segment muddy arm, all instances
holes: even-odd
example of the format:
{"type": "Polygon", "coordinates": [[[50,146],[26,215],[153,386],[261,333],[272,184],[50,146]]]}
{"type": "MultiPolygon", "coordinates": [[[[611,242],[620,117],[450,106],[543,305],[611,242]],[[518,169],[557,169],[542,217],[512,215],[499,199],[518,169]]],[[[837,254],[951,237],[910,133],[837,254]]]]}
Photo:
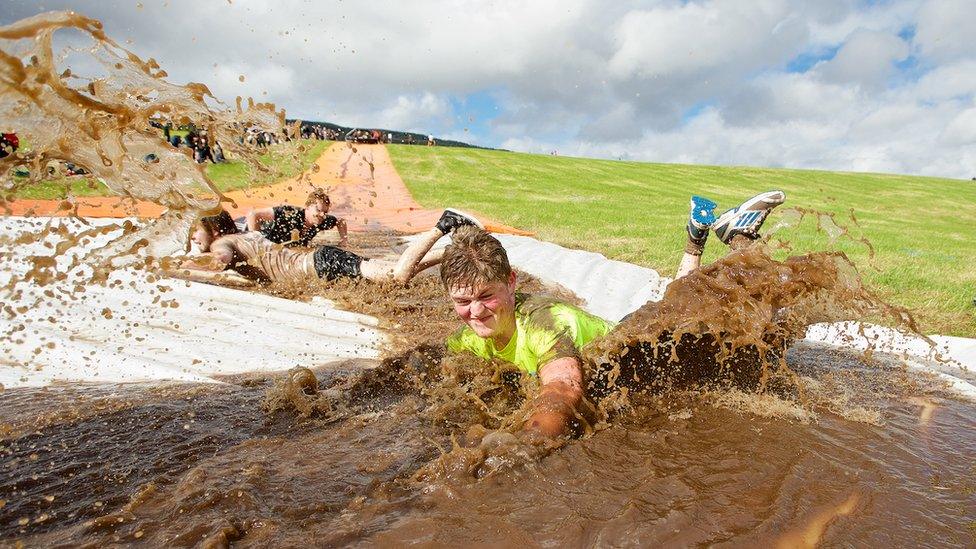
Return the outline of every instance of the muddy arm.
{"type": "Polygon", "coordinates": [[[223,260],[213,254],[208,253],[185,260],[176,268],[164,269],[164,274],[170,277],[199,282],[212,283],[242,287],[249,287],[254,286],[255,282],[233,271],[226,271],[227,265],[223,260]]]}
{"type": "Polygon", "coordinates": [[[173,271],[167,271],[166,274],[172,277],[197,282],[213,283],[224,286],[245,287],[253,287],[257,285],[256,282],[232,271],[219,271],[219,272],[197,269],[192,269],[183,268],[173,271]]]}
{"type": "Polygon", "coordinates": [[[528,431],[552,438],[566,434],[569,421],[575,416],[575,410],[582,398],[582,373],[579,360],[573,357],[562,357],[547,363],[540,368],[539,373],[542,389],[532,404],[533,410],[522,428],[528,431]]]}
{"type": "Polygon", "coordinates": [[[343,218],[339,218],[336,224],[336,228],[340,237],[338,244],[340,246],[344,246],[347,242],[347,233],[348,231],[346,222],[343,218]]]}

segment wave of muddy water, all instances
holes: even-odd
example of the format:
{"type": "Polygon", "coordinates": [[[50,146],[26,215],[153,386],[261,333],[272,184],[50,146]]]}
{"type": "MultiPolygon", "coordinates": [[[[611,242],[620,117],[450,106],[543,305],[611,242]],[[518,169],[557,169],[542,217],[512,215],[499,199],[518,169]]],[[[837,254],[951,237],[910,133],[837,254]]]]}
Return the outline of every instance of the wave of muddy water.
{"type": "Polygon", "coordinates": [[[442,459],[464,414],[431,415],[430,400],[407,384],[360,372],[367,364],[347,363],[318,373],[319,394],[303,397],[314,404],[305,418],[293,408],[267,404],[287,383],[267,378],[238,379],[225,386],[79,386],[6,390],[1,420],[10,427],[2,442],[0,536],[35,546],[141,542],[147,545],[328,545],[355,544],[388,546],[406,543],[520,545],[666,545],[733,544],[945,546],[964,546],[974,543],[976,412],[971,405],[946,398],[890,361],[865,365],[857,355],[800,345],[789,352],[787,362],[799,374],[852,389],[851,400],[877,413],[870,421],[854,421],[824,410],[813,419],[787,400],[735,391],[676,393],[634,401],[633,408],[590,437],[571,441],[540,459],[497,470],[479,480],[463,475],[422,476],[416,473],[442,459]],[[337,408],[320,406],[330,387],[342,389],[337,408]]]}

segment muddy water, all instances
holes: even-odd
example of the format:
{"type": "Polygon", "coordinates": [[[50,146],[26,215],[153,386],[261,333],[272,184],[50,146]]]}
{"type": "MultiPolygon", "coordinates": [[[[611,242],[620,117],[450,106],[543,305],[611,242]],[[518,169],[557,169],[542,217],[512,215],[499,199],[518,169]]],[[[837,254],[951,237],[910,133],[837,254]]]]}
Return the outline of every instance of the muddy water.
{"type": "Polygon", "coordinates": [[[801,345],[789,352],[788,363],[799,375],[828,381],[832,374],[861,379],[857,401],[878,414],[872,422],[850,420],[822,409],[813,417],[788,399],[735,392],[675,393],[635,400],[631,410],[615,417],[612,426],[583,439],[571,441],[538,459],[496,468],[479,480],[470,474],[422,476],[452,445],[450,416],[432,417],[424,396],[393,379],[375,377],[365,384],[358,370],[371,364],[349,363],[318,375],[319,397],[338,387],[345,396],[341,414],[314,410],[305,417],[286,407],[268,407],[268,398],[286,384],[263,378],[236,380],[226,386],[153,389],[128,386],[93,389],[88,395],[125,404],[95,413],[75,413],[78,395],[59,388],[6,391],[3,422],[20,424],[41,406],[65,419],[14,432],[2,441],[0,536],[35,546],[141,542],[153,546],[233,543],[240,546],[356,544],[386,546],[406,543],[520,545],[669,545],[725,544],[971,546],[976,525],[975,407],[941,396],[925,379],[910,379],[893,362],[864,365],[858,356],[801,345]]]}
{"type": "MultiPolygon", "coordinates": [[[[159,257],[189,248],[188,230],[202,212],[215,209],[226,198],[210,183],[201,166],[193,162],[188,148],[174,149],[162,137],[162,132],[150,126],[151,122],[194,125],[220,143],[228,157],[243,161],[251,170],[269,170],[257,159],[262,152],[239,139],[246,128],[255,127],[281,135],[285,121],[284,111],[277,111],[273,105],[237,98],[236,110],[220,104],[204,84],[190,83],[180,86],[166,81],[167,73],[152,59],[144,60],[117,44],[104,31],[100,22],[73,12],[52,12],[28,18],[0,28],[0,116],[7,130],[16,132],[25,146],[0,160],[0,210],[9,213],[17,192],[49,179],[48,164],[68,161],[87,170],[91,186],[99,182],[124,199],[150,201],[167,208],[160,218],[116,240],[98,255],[103,260],[137,252],[159,257]],[[55,35],[70,45],[57,49],[55,35]],[[28,177],[14,177],[13,173],[26,170],[28,177]],[[153,163],[145,160],[148,154],[156,155],[153,163]]],[[[59,210],[76,214],[78,205],[67,180],[62,180],[56,185],[65,188],[59,210]]]]}

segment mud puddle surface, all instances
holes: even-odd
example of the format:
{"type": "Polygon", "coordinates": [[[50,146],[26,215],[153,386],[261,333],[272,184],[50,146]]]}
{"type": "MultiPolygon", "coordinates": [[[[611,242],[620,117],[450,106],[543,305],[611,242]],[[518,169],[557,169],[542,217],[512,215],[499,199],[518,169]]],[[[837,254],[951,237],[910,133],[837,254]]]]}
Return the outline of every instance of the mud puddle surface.
{"type": "Polygon", "coordinates": [[[615,545],[782,544],[960,546],[973,543],[976,476],[974,468],[976,412],[972,406],[940,395],[927,380],[902,376],[896,363],[865,365],[857,355],[800,345],[788,354],[788,362],[800,376],[855,375],[867,380],[859,402],[877,414],[873,421],[854,421],[828,411],[797,418],[792,401],[730,390],[671,393],[638,398],[606,428],[534,457],[513,446],[494,453],[504,464],[470,463],[464,440],[473,431],[463,405],[448,413],[403,380],[368,363],[350,363],[318,373],[318,394],[286,395],[287,381],[258,378],[224,386],[157,389],[120,387],[99,399],[126,403],[104,413],[72,414],[77,398],[56,398],[59,388],[8,390],[4,397],[20,403],[14,415],[59,412],[64,419],[3,439],[4,466],[0,471],[0,496],[4,501],[0,532],[5,540],[39,546],[141,542],[150,545],[400,545],[404,543],[522,545],[615,545]],[[303,398],[314,405],[303,414],[284,403],[303,398]]]}

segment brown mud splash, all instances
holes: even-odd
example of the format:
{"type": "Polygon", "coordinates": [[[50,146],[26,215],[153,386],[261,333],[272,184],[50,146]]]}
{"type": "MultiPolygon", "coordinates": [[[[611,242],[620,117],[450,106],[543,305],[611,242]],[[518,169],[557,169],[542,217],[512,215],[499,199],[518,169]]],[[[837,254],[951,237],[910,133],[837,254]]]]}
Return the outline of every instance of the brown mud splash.
{"type": "Polygon", "coordinates": [[[761,391],[782,386],[801,389],[784,360],[785,350],[792,342],[803,337],[806,327],[812,323],[863,318],[868,315],[883,315],[901,328],[919,333],[909,312],[887,304],[864,287],[854,265],[841,252],[821,252],[792,257],[782,262],[771,259],[763,245],[757,244],[733,253],[670,284],[661,301],[647,303],[623,321],[611,334],[587,348],[585,355],[591,393],[625,399],[628,391],[662,391],[715,385],[761,391]]]}
{"type": "MultiPolygon", "coordinates": [[[[167,75],[152,58],[144,61],[109,38],[98,21],[70,12],[53,12],[25,19],[0,29],[0,119],[28,145],[0,160],[0,176],[3,182],[0,204],[7,212],[16,192],[49,177],[47,166],[53,162],[71,162],[89,171],[91,179],[99,181],[121,197],[154,202],[168,209],[161,218],[133,233],[122,237],[99,254],[104,260],[143,247],[148,254],[159,256],[187,249],[189,229],[201,212],[212,210],[224,199],[184,149],[175,149],[164,141],[160,132],[149,125],[151,121],[170,121],[176,125],[192,123],[221,143],[227,155],[245,160],[252,169],[266,170],[257,158],[260,153],[238,140],[245,128],[255,126],[279,133],[284,123],[284,111],[277,112],[272,104],[256,104],[249,100],[245,110],[239,97],[237,109],[222,109],[204,84],[175,85],[163,80],[167,75]],[[91,42],[87,47],[71,48],[58,55],[52,47],[55,32],[80,35],[91,42]],[[84,76],[63,65],[71,56],[84,56],[78,64],[98,67],[99,74],[84,76]],[[28,177],[13,177],[14,168],[27,169],[28,177]],[[157,161],[147,163],[145,156],[154,153],[157,161]]],[[[63,209],[75,209],[74,198],[68,194],[63,209]]]]}
{"type": "MultiPolygon", "coordinates": [[[[825,413],[838,414],[850,420],[880,425],[880,413],[850,394],[864,374],[848,379],[826,370],[816,378],[798,376],[785,362],[786,347],[802,334],[806,324],[881,312],[911,326],[911,318],[902,310],[885,305],[862,286],[858,273],[842,253],[819,253],[777,262],[768,257],[763,247],[756,246],[732,255],[674,284],[661,302],[645,305],[608,337],[585,350],[589,374],[588,399],[581,408],[575,426],[578,433],[588,435],[609,426],[638,402],[667,410],[672,396],[691,389],[715,406],[759,416],[809,422],[825,413]],[[638,393],[665,395],[657,400],[635,399],[638,393]]],[[[438,459],[419,470],[415,479],[427,482],[458,482],[486,477],[506,468],[534,463],[558,446],[516,436],[538,386],[503,364],[487,364],[472,357],[442,357],[441,342],[458,325],[436,277],[421,275],[407,290],[398,286],[348,281],[323,285],[317,281],[299,286],[274,285],[267,290],[285,297],[324,295],[351,309],[376,315],[398,335],[387,356],[404,355],[360,380],[311,395],[293,382],[281,383],[265,401],[268,410],[292,410],[300,416],[339,419],[348,416],[348,395],[363,394],[361,383],[378,375],[385,383],[369,382],[366,393],[377,397],[392,388],[409,389],[426,403],[423,415],[456,435],[438,459]]],[[[383,249],[391,242],[375,236],[357,244],[360,251],[383,249]]],[[[539,292],[539,282],[529,279],[521,291],[539,292]]]]}
{"type": "Polygon", "coordinates": [[[135,204],[147,201],[166,208],[161,218],[145,222],[119,221],[116,226],[93,225],[77,215],[79,203],[66,179],[53,182],[64,187],[60,209],[84,227],[72,232],[64,219],[52,219],[39,227],[36,223],[9,224],[13,229],[1,237],[13,246],[39,243],[23,275],[3,277],[4,317],[0,341],[22,337],[30,322],[22,314],[31,304],[53,299],[81,299],[89,284],[108,284],[111,272],[122,265],[148,271],[144,278],[149,286],[154,284],[155,258],[187,250],[191,226],[202,213],[213,209],[226,198],[212,185],[187,148],[173,148],[151,124],[171,121],[175,127],[191,123],[221,144],[226,157],[243,161],[249,170],[267,170],[258,157],[265,152],[240,139],[246,129],[254,127],[282,135],[285,118],[273,105],[238,99],[236,108],[224,108],[203,84],[176,85],[164,80],[167,75],[153,59],[143,60],[108,37],[100,22],[72,12],[53,12],[32,17],[0,28],[0,120],[20,137],[22,147],[0,160],[0,213],[10,213],[18,192],[59,177],[59,169],[47,170],[68,161],[87,171],[90,185],[105,185],[135,212],[135,204]],[[108,234],[111,241],[88,247],[88,243],[108,234]],[[56,52],[55,43],[68,41],[73,45],[56,52]]]}

